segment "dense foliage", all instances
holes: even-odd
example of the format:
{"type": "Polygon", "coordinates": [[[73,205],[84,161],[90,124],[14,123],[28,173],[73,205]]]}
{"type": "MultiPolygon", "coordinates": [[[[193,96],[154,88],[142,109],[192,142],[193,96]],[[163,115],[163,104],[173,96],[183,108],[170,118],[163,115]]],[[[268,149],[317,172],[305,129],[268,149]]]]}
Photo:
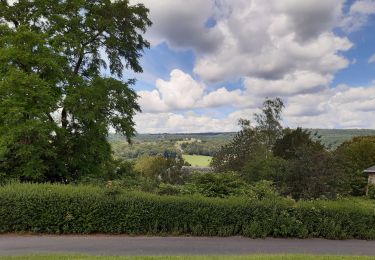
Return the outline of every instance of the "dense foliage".
{"type": "Polygon", "coordinates": [[[347,184],[350,188],[350,195],[364,195],[367,183],[367,176],[363,174],[363,170],[375,165],[375,136],[365,136],[363,137],[356,137],[349,141],[347,141],[340,145],[335,151],[336,156],[340,162],[344,167],[346,175],[345,178],[347,184]]]}
{"type": "Polygon", "coordinates": [[[252,237],[321,237],[335,239],[351,238],[368,239],[375,239],[374,201],[358,201],[347,200],[335,201],[294,202],[283,198],[258,200],[242,198],[214,199],[186,196],[179,197],[169,196],[159,196],[143,193],[125,193],[120,190],[115,190],[110,187],[104,189],[88,186],[70,186],[39,184],[12,184],[0,188],[0,232],[80,233],[87,233],[166,234],[217,235],[221,236],[242,235],[252,237]]]}
{"type": "Polygon", "coordinates": [[[130,5],[128,0],[116,1],[104,0],[82,1],[62,1],[42,0],[30,1],[20,0],[11,4],[7,1],[0,1],[0,174],[8,178],[15,178],[24,181],[52,181],[65,182],[74,180],[88,174],[101,175],[111,167],[111,148],[107,140],[108,131],[110,127],[123,134],[128,140],[135,134],[133,116],[140,109],[136,101],[137,95],[130,87],[134,80],[124,82],[117,79],[122,76],[124,69],[130,69],[136,72],[142,71],[139,61],[142,51],[150,45],[143,37],[146,28],[151,25],[148,15],[148,9],[141,5],[130,5]],[[104,68],[111,77],[101,75],[104,68]]]}
{"type": "Polygon", "coordinates": [[[335,150],[328,150],[320,141],[320,136],[299,128],[293,130],[289,129],[282,129],[280,122],[283,103],[278,98],[271,100],[266,100],[260,114],[255,115],[256,125],[252,127],[249,120],[240,120],[242,129],[236,134],[231,142],[223,146],[215,155],[212,161],[212,165],[217,172],[232,171],[240,172],[243,179],[249,183],[265,180],[272,181],[277,188],[279,193],[297,199],[334,198],[338,196],[355,195],[364,195],[367,183],[366,177],[363,170],[375,164],[375,137],[356,137],[352,140],[345,142],[335,150]]]}

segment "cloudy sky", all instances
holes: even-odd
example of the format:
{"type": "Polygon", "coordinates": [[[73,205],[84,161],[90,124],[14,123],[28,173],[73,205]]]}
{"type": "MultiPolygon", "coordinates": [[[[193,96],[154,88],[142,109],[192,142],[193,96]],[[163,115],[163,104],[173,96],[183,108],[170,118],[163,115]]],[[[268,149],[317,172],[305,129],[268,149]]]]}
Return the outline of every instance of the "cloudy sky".
{"type": "Polygon", "coordinates": [[[137,130],[141,133],[184,132],[213,132],[238,130],[237,123],[239,118],[251,118],[266,97],[282,97],[286,104],[283,120],[285,126],[294,127],[298,126],[320,128],[375,128],[375,0],[360,0],[354,1],[334,0],[159,0],[131,0],[132,3],[143,2],[150,10],[150,17],[154,24],[145,35],[152,45],[145,53],[142,62],[144,73],[136,75],[129,73],[125,77],[136,77],[138,81],[135,87],[143,113],[136,115],[137,130]]]}

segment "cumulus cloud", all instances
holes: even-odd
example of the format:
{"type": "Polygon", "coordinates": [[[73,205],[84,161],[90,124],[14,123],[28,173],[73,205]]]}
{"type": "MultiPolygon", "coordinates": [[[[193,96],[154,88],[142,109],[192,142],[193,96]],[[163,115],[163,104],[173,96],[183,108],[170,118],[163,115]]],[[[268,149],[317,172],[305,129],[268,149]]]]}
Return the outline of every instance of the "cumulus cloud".
{"type": "MultiPolygon", "coordinates": [[[[335,88],[327,88],[317,93],[300,94],[285,98],[286,106],[283,117],[284,125],[295,127],[299,126],[315,128],[375,128],[375,85],[371,87],[351,87],[343,85],[335,88]]],[[[236,131],[239,129],[237,123],[240,118],[252,119],[254,113],[260,111],[256,108],[239,109],[225,116],[215,117],[208,115],[199,115],[192,112],[178,113],[174,112],[164,113],[144,113],[136,115],[137,128],[139,132],[159,133],[166,132],[203,132],[236,131]]]]}
{"type": "Polygon", "coordinates": [[[234,1],[222,0],[227,9],[232,10],[223,18],[219,19],[215,29],[221,31],[224,36],[223,41],[218,43],[218,47],[214,53],[199,56],[194,71],[206,81],[219,81],[246,76],[267,79],[280,79],[299,70],[305,70],[317,74],[333,73],[348,66],[350,62],[338,53],[351,49],[352,43],[345,37],[340,37],[332,33],[332,29],[338,25],[342,12],[341,12],[343,1],[337,0],[317,1],[313,0],[297,1],[262,1],[258,0],[248,1],[234,1]]]}
{"type": "MultiPolygon", "coordinates": [[[[345,34],[337,34],[335,29],[341,29],[348,34],[361,28],[367,23],[369,16],[375,13],[375,0],[355,0],[348,9],[344,8],[348,2],[344,0],[327,0],[323,1],[309,0],[269,0],[216,0],[198,1],[166,0],[162,1],[142,0],[149,7],[154,25],[149,34],[153,45],[164,41],[173,49],[193,49],[195,54],[194,77],[179,70],[173,70],[168,80],[157,79],[153,91],[140,91],[142,109],[147,113],[138,116],[139,123],[151,132],[227,131],[235,130],[237,120],[242,117],[251,118],[255,108],[260,106],[264,98],[279,96],[286,100],[285,124],[290,126],[319,127],[375,127],[375,87],[331,86],[335,73],[356,62],[347,59],[343,54],[352,48],[353,44],[345,34]],[[185,112],[192,109],[220,107],[229,106],[237,110],[227,116],[216,117],[185,112]],[[221,84],[217,84],[218,88],[208,91],[209,83],[242,79],[243,85],[232,91],[221,84]]],[[[375,54],[367,62],[375,62],[375,54]]]]}
{"type": "Polygon", "coordinates": [[[326,75],[313,72],[309,71],[296,71],[292,73],[284,75],[283,79],[269,80],[258,78],[253,78],[247,77],[245,80],[245,84],[247,88],[247,93],[250,95],[259,95],[264,97],[281,96],[288,96],[297,94],[306,93],[316,92],[324,88],[331,82],[332,78],[330,74],[326,75]]]}
{"type": "Polygon", "coordinates": [[[207,93],[205,84],[194,79],[188,74],[178,69],[175,69],[171,71],[169,80],[156,79],[156,89],[149,91],[139,91],[138,94],[140,98],[139,102],[143,111],[146,112],[163,112],[179,110],[188,110],[196,108],[210,108],[225,105],[236,105],[242,103],[242,91],[238,90],[230,91],[223,87],[207,93]]]}
{"type": "Polygon", "coordinates": [[[302,125],[306,127],[348,128],[361,128],[365,127],[370,128],[375,128],[375,86],[369,87],[351,87],[343,85],[335,88],[328,88],[323,91],[316,93],[298,95],[288,98],[285,114],[285,118],[288,123],[293,126],[302,125]]]}
{"type": "Polygon", "coordinates": [[[150,18],[153,22],[153,25],[148,32],[147,35],[153,45],[156,45],[164,41],[168,43],[172,47],[177,49],[192,48],[202,52],[209,52],[215,49],[216,45],[216,42],[220,41],[222,36],[220,31],[214,30],[205,25],[214,12],[214,1],[188,0],[190,1],[180,0],[165,0],[161,1],[149,0],[131,0],[132,5],[140,2],[145,4],[150,10],[150,18]]]}

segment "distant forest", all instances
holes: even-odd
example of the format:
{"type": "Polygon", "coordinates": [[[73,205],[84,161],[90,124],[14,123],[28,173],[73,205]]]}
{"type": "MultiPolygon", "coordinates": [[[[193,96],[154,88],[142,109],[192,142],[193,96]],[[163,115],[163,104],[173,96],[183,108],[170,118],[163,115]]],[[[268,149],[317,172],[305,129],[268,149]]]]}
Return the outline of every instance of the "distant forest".
{"type": "MultiPolygon", "coordinates": [[[[134,159],[144,154],[153,155],[162,155],[165,151],[181,153],[181,148],[183,153],[188,154],[208,155],[212,157],[221,146],[229,142],[234,136],[236,132],[216,132],[214,133],[180,133],[142,134],[137,134],[133,141],[132,145],[128,144],[125,137],[115,134],[110,134],[109,139],[114,151],[115,157],[125,159],[134,159]],[[184,140],[190,141],[181,144],[181,147],[177,147],[176,143],[184,140]]],[[[324,146],[329,150],[335,149],[342,143],[351,139],[356,136],[375,136],[375,130],[371,129],[308,129],[311,133],[313,139],[319,139],[324,146]]]]}

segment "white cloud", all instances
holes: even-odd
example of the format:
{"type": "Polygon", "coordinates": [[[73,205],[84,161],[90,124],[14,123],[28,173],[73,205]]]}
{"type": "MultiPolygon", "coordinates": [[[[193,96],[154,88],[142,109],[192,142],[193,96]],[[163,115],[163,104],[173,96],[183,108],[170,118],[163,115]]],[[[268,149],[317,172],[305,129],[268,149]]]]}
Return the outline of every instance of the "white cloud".
{"type": "Polygon", "coordinates": [[[247,90],[248,95],[259,95],[263,97],[287,96],[304,93],[309,93],[318,91],[327,86],[331,82],[332,78],[331,74],[325,75],[316,73],[309,71],[295,71],[294,73],[285,75],[282,79],[270,80],[263,79],[259,78],[246,78],[245,83],[247,90]]]}
{"type": "Polygon", "coordinates": [[[286,121],[292,126],[301,125],[305,127],[352,128],[375,128],[375,86],[369,87],[359,87],[339,86],[333,89],[327,88],[323,91],[317,93],[298,95],[292,97],[288,99],[285,115],[286,121]]]}
{"type": "Polygon", "coordinates": [[[374,54],[368,59],[368,63],[374,63],[375,61],[375,54],[374,54]]]}
{"type": "Polygon", "coordinates": [[[156,82],[156,86],[161,95],[163,100],[167,106],[177,109],[188,109],[194,107],[196,102],[202,95],[204,90],[204,86],[196,81],[189,75],[180,70],[174,69],[170,74],[170,81],[165,81],[159,78],[156,82]]]}
{"type": "MultiPolygon", "coordinates": [[[[178,70],[173,70],[169,80],[157,80],[155,89],[151,91],[140,91],[142,108],[148,113],[137,116],[141,129],[147,129],[151,132],[182,132],[227,131],[235,130],[237,120],[242,117],[251,118],[255,108],[260,106],[265,97],[281,96],[286,101],[285,118],[285,125],[295,126],[331,128],[336,127],[375,127],[375,87],[361,87],[339,86],[330,89],[335,73],[355,63],[355,59],[350,61],[342,55],[354,45],[346,36],[336,34],[334,29],[340,28],[349,33],[363,27],[371,14],[375,13],[375,0],[359,0],[354,2],[344,14],[346,0],[326,0],[322,1],[310,0],[268,0],[215,0],[197,1],[168,0],[162,1],[142,0],[151,10],[151,18],[155,23],[149,34],[154,45],[165,41],[171,48],[178,49],[190,48],[194,50],[196,62],[194,66],[195,78],[188,74],[178,70]],[[198,115],[185,112],[191,109],[220,107],[229,106],[237,110],[227,116],[198,115]],[[231,91],[223,86],[208,92],[207,83],[243,79],[242,87],[231,91]],[[206,24],[210,18],[216,21],[208,28],[206,24]]],[[[369,59],[369,63],[375,62],[375,54],[369,59]]]]}
{"type": "Polygon", "coordinates": [[[342,27],[345,31],[350,32],[356,31],[358,30],[366,24],[370,15],[375,14],[375,1],[373,0],[356,0],[351,6],[349,12],[349,14],[342,19],[341,24],[342,27]]]}
{"type": "MultiPolygon", "coordinates": [[[[375,128],[375,85],[370,87],[353,87],[342,85],[335,88],[326,87],[317,93],[298,94],[285,98],[286,107],[283,114],[284,124],[291,127],[296,127],[298,126],[316,128],[375,128]]],[[[178,115],[176,112],[162,113],[143,113],[136,116],[137,128],[139,132],[150,132],[154,133],[167,132],[207,132],[230,131],[237,131],[238,127],[237,123],[240,118],[252,119],[254,113],[260,111],[256,108],[241,108],[225,116],[198,115],[189,111],[178,115]]],[[[255,102],[258,108],[262,102],[255,102]]],[[[219,90],[224,93],[228,90],[219,90]]],[[[241,96],[241,98],[247,98],[247,96],[241,96]]]]}
{"type": "Polygon", "coordinates": [[[240,90],[228,91],[226,88],[222,87],[214,91],[209,93],[203,97],[201,102],[201,106],[209,108],[210,107],[214,107],[226,105],[236,105],[241,104],[243,100],[242,91],[240,90]]]}
{"type": "Polygon", "coordinates": [[[338,25],[341,14],[343,0],[337,0],[317,1],[313,0],[297,1],[262,1],[258,0],[248,1],[236,1],[222,0],[226,9],[230,10],[229,14],[218,20],[215,29],[221,31],[224,36],[223,41],[219,42],[215,52],[198,56],[197,63],[193,71],[207,81],[219,81],[246,76],[267,79],[280,79],[289,74],[294,74],[297,70],[308,71],[317,74],[333,73],[348,66],[350,62],[338,53],[351,49],[352,44],[347,38],[337,36],[331,32],[334,27],[338,25]]]}
{"type": "Polygon", "coordinates": [[[372,14],[375,13],[375,1],[373,0],[360,0],[355,2],[353,2],[355,3],[351,6],[350,11],[351,14],[356,13],[368,14],[372,14]]]}
{"type": "Polygon", "coordinates": [[[140,97],[139,102],[143,111],[146,112],[168,112],[178,110],[187,110],[197,108],[209,108],[227,105],[231,105],[236,106],[242,103],[245,103],[243,99],[243,94],[241,90],[228,91],[225,87],[209,92],[206,91],[206,86],[202,83],[195,80],[189,74],[177,69],[173,69],[170,74],[170,79],[167,81],[161,79],[157,79],[156,84],[156,89],[149,91],[139,91],[138,94],[140,97]]]}

